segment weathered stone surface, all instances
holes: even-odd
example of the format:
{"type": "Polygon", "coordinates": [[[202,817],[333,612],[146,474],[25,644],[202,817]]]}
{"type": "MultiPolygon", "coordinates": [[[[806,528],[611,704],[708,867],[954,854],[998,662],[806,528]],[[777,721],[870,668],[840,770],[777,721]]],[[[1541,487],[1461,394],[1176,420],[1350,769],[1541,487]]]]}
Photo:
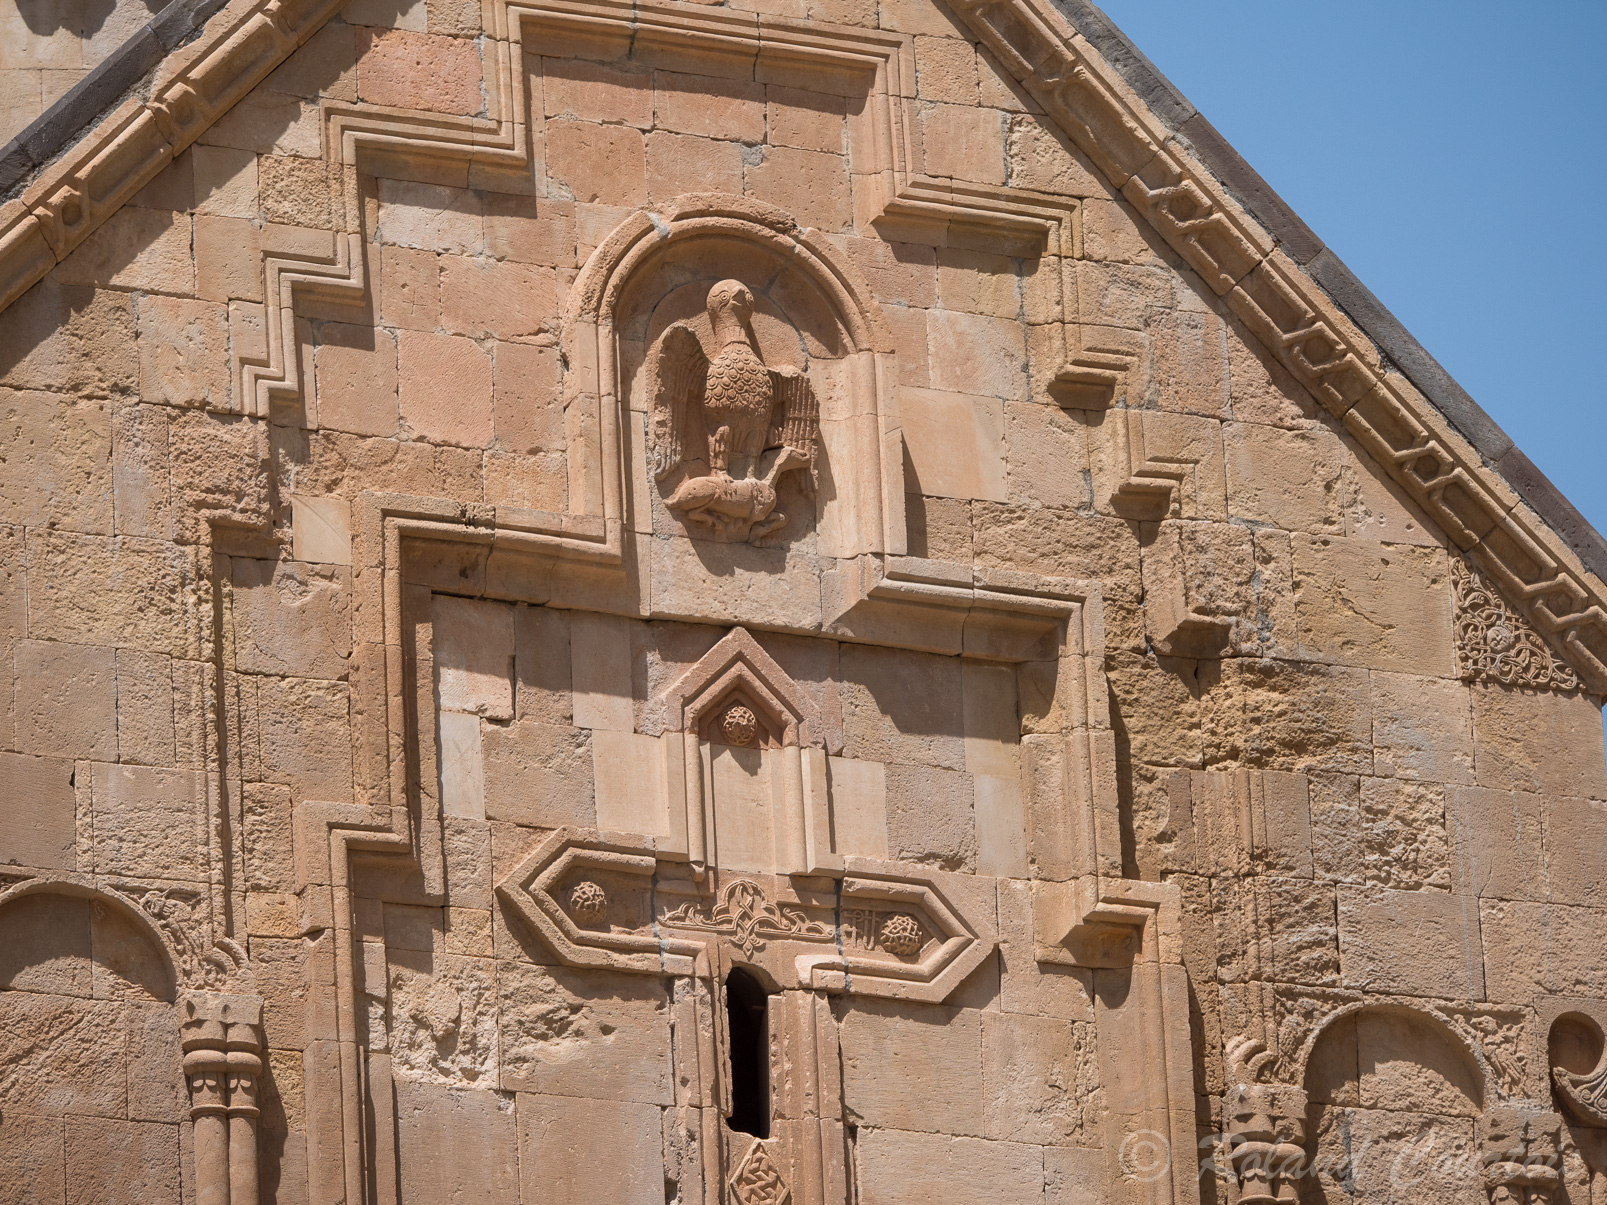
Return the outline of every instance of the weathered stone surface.
{"type": "MultiPolygon", "coordinates": [[[[1192,1187],[1196,1138],[1252,1125],[1233,1088],[1304,1116],[1317,1172],[1269,1198],[1485,1204],[1480,1157],[1516,1099],[1549,1103],[1548,1064],[1596,1061],[1576,1014],[1605,1018],[1607,768],[1590,651],[1603,643],[1593,534],[1537,495],[1533,467],[1418,391],[1365,295],[1092,6],[812,0],[513,11],[468,0],[351,0],[337,15],[246,1],[218,27],[123,6],[91,38],[1,21],[0,112],[36,114],[101,48],[126,40],[152,85],[58,156],[31,134],[0,221],[13,298],[0,319],[0,883],[0,1201],[553,1202],[924,1205],[931,1202],[1235,1202],[1257,1195],[1223,1157],[1192,1187]],[[225,1144],[254,1143],[259,1191],[226,1185],[193,1056],[225,1043],[224,1109],[260,1048],[259,1115],[235,1107],[225,1144]],[[1503,607],[1470,604],[1461,557],[1487,579],[1503,607]],[[253,1011],[263,1020],[202,1034],[199,1016],[253,1011]]],[[[1607,1145],[1571,1116],[1556,1201],[1584,1202],[1607,1169],[1607,1145]]],[[[106,93],[101,71],[50,122],[106,93]]]]}

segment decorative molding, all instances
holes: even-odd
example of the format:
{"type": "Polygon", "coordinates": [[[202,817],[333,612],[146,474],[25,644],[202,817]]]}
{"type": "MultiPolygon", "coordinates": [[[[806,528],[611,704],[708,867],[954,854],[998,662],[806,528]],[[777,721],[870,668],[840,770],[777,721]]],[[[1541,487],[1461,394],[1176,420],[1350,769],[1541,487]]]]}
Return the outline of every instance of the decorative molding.
{"type": "Polygon", "coordinates": [[[1578,690],[1581,682],[1573,670],[1556,654],[1523,616],[1510,607],[1489,581],[1461,557],[1451,557],[1451,574],[1455,605],[1454,637],[1460,675],[1465,680],[1567,692],[1578,690]]]}
{"type": "Polygon", "coordinates": [[[329,19],[343,0],[238,0],[209,22],[201,38],[167,57],[146,100],[131,99],[113,111],[63,156],[40,171],[19,199],[0,207],[0,309],[5,308],[75,249],[83,240],[329,19]]]}
{"type": "Polygon", "coordinates": [[[785,987],[940,1003],[997,947],[989,925],[974,923],[957,910],[933,879],[887,864],[851,858],[847,875],[832,892],[805,892],[783,900],[784,879],[771,879],[767,890],[757,876],[737,875],[712,888],[686,879],[677,859],[663,860],[649,839],[566,828],[555,831],[496,886],[497,895],[566,965],[607,968],[641,974],[709,977],[722,964],[719,947],[737,950],[748,960],[760,960],[785,987]],[[571,906],[578,884],[612,880],[607,920],[580,921],[571,906]],[[906,938],[920,938],[912,951],[906,938]]]}
{"type": "Polygon", "coordinates": [[[1607,587],[1587,575],[1559,537],[1519,504],[1509,488],[1404,377],[1387,369],[1372,343],[1306,273],[1249,217],[1114,70],[1047,0],[956,0],[955,10],[1009,72],[1279,360],[1327,407],[1463,550],[1471,550],[1500,586],[1521,603],[1540,632],[1563,642],[1570,663],[1594,694],[1607,691],[1607,587]]]}
{"type": "Polygon", "coordinates": [[[1479,1128],[1483,1131],[1482,1180],[1490,1205],[1549,1205],[1561,1184],[1562,1159],[1559,1147],[1561,1116],[1535,1104],[1498,1106],[1487,1111],[1479,1128]]]}

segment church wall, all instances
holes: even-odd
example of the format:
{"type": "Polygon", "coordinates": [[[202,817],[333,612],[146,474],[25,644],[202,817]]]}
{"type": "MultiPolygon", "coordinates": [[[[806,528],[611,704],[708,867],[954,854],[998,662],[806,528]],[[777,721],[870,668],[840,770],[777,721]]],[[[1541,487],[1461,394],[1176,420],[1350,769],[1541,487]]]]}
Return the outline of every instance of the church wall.
{"type": "MultiPolygon", "coordinates": [[[[1597,701],[1431,521],[972,40],[964,23],[928,1],[764,11],[899,43],[910,171],[994,197],[1053,196],[1069,232],[1064,256],[1016,245],[1014,228],[877,219],[878,107],[860,72],[758,63],[751,45],[562,29],[523,41],[529,162],[484,164],[406,144],[327,163],[321,109],[486,117],[495,49],[474,6],[356,0],[0,318],[0,638],[14,686],[0,715],[0,891],[47,880],[73,891],[0,900],[0,928],[58,933],[70,952],[29,946],[0,981],[0,1012],[20,1018],[0,1056],[0,1179],[28,1176],[38,1200],[74,1201],[97,1146],[150,1179],[146,1200],[195,1200],[207,1124],[184,1097],[176,1013],[191,996],[261,998],[260,1013],[189,1014],[184,1049],[250,1053],[260,1106],[250,1131],[262,1201],[779,1201],[728,1183],[746,1164],[721,1122],[717,985],[733,964],[759,965],[771,996],[777,1160],[796,1200],[899,1204],[942,1199],[1239,1200],[1246,1189],[1227,1161],[1195,1180],[1189,1138],[1235,1131],[1235,1088],[1303,1089],[1312,1200],[1392,1201],[1395,1155],[1425,1134],[1457,1151],[1482,1150],[1499,1104],[1556,1110],[1546,1039],[1562,1014],[1607,1020],[1597,949],[1606,763],[1597,701]],[[802,975],[813,948],[795,932],[761,956],[712,939],[700,971],[556,945],[521,874],[546,843],[597,841],[652,864],[639,912],[610,914],[610,932],[670,934],[654,891],[693,893],[672,691],[736,625],[748,629],[810,713],[809,737],[708,753],[713,886],[749,880],[847,942],[848,880],[904,877],[947,899],[985,958],[927,997],[802,975]],[[726,274],[754,289],[757,351],[812,373],[824,417],[822,486],[783,477],[781,543],[718,542],[670,506],[651,471],[653,342],[726,274]],[[701,191],[779,208],[865,286],[889,374],[879,395],[861,383],[848,316],[735,240],[626,280],[617,312],[620,568],[497,544],[503,531],[600,532],[610,499],[602,418],[576,390],[597,357],[572,342],[587,274],[632,217],[701,191]],[[1057,601],[1053,631],[1023,652],[984,617],[869,610],[853,575],[906,553],[912,581],[987,583],[1057,601]],[[108,977],[82,912],[121,901],[153,921],[172,982],[147,992],[108,977]],[[791,747],[818,753],[826,863],[782,867],[779,799],[791,747]],[[263,264],[339,260],[335,231],[357,235],[366,272],[280,306],[263,264]],[[95,1042],[66,1074],[20,1035],[90,1014],[107,1034],[160,1028],[135,1068],[132,1039],[95,1042]],[[1108,397],[1063,390],[1067,332],[1120,368],[1108,397]],[[1166,1131],[1179,1175],[1134,1176],[1126,1136],[1166,1131]],[[877,492],[899,546],[866,550],[848,500],[877,492]],[[1496,626],[1534,651],[1517,687],[1496,680],[1496,626]],[[896,464],[848,454],[873,418],[896,464]],[[1155,919],[1102,920],[1124,890],[1155,919]],[[1075,890],[1122,886],[1066,920],[1075,890]],[[1247,1077],[1240,1038],[1271,1055],[1247,1077]]],[[[1560,1201],[1588,1202],[1598,1134],[1571,1112],[1560,1201]]],[[[1442,1190],[1459,1201],[1487,1196],[1477,1169],[1442,1190]]],[[[640,884],[603,882],[619,910],[640,884]]]]}

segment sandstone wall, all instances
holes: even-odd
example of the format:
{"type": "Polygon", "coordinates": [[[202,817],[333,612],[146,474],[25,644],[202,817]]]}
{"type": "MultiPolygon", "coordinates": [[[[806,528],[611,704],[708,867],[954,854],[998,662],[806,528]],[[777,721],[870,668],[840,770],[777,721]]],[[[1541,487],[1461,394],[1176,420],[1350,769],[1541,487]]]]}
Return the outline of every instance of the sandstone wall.
{"type": "Polygon", "coordinates": [[[1482,1199],[1517,1182],[1480,1169],[1482,1150],[1563,1148],[1559,1201],[1587,1202],[1604,1165],[1591,1087],[1553,1088],[1552,1063],[1587,1077],[1602,1054],[1601,839],[1607,782],[1598,699],[1453,541],[942,6],[927,0],[573,12],[353,0],[0,318],[0,639],[11,674],[0,741],[0,1200],[211,1201],[230,1160],[235,1205],[261,1201],[780,1202],[829,1201],[1258,1200],[1227,1154],[1196,1177],[1196,1136],[1272,1134],[1320,1163],[1290,1191],[1315,1200],[1482,1199]],[[660,339],[728,276],[752,290],[755,354],[808,376],[822,412],[816,468],[779,477],[773,534],[712,539],[653,476],[660,339]],[[724,1127],[732,1075],[721,983],[746,964],[769,992],[772,1135],[759,1144],[724,1127]],[[751,745],[706,726],[738,703],[758,715],[751,745]],[[1401,1151],[1456,1155],[1402,1188],[1401,1151]]]}

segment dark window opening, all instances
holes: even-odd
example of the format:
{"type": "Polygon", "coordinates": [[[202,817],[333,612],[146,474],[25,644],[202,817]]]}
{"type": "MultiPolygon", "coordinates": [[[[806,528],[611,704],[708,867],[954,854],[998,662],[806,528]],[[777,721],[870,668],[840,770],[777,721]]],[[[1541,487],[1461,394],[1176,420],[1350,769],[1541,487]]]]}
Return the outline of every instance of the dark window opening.
{"type": "Polygon", "coordinates": [[[732,969],[726,983],[732,1108],[727,1123],[732,1130],[764,1139],[769,1137],[770,1110],[769,1093],[769,1061],[766,993],[754,977],[742,969],[732,969]]]}

